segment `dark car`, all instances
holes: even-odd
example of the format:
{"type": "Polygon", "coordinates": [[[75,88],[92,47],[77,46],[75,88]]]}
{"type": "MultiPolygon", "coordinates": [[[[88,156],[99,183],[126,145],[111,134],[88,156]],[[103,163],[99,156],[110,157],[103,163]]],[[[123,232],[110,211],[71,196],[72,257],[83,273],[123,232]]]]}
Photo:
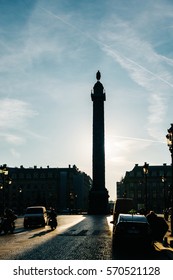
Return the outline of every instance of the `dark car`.
{"type": "Polygon", "coordinates": [[[140,215],[136,214],[135,215],[127,214],[119,214],[117,221],[117,223],[114,223],[113,228],[113,246],[117,248],[117,249],[124,246],[132,246],[137,249],[137,246],[144,247],[148,247],[152,245],[152,235],[151,228],[148,222],[146,217],[144,215],[140,215]]]}
{"type": "Polygon", "coordinates": [[[28,207],[24,216],[24,227],[26,228],[32,226],[43,226],[47,225],[48,221],[48,218],[46,208],[43,206],[31,206],[33,207],[28,207]]]}

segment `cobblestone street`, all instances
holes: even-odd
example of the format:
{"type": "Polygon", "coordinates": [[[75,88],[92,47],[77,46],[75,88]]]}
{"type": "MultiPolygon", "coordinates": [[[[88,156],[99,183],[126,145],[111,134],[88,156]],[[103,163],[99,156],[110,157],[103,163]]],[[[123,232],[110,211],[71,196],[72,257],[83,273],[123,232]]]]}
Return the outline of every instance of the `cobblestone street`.
{"type": "MultiPolygon", "coordinates": [[[[124,248],[119,252],[112,250],[112,224],[109,222],[112,220],[112,216],[86,215],[60,215],[58,218],[58,227],[52,232],[48,226],[39,228],[23,229],[23,218],[18,218],[16,225],[16,229],[14,234],[0,235],[0,259],[9,260],[119,260],[123,259],[125,260],[136,259],[140,260],[159,259],[170,259],[170,255],[167,254],[168,249],[163,247],[159,249],[153,247],[151,251],[141,251],[139,247],[138,250],[130,250],[124,248]]],[[[133,248],[135,249],[135,243],[133,248]]]]}

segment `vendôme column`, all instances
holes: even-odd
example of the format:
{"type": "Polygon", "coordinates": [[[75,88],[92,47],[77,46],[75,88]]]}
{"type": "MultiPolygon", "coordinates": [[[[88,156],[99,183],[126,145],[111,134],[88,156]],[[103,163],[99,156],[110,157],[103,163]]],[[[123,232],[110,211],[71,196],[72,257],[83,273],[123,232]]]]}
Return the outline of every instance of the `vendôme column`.
{"type": "Polygon", "coordinates": [[[99,70],[96,75],[97,82],[95,84],[93,88],[93,92],[91,94],[91,98],[93,102],[93,150],[92,165],[93,185],[89,195],[89,209],[88,214],[107,214],[108,210],[108,197],[109,197],[107,189],[105,187],[105,156],[104,133],[104,101],[106,100],[106,96],[103,85],[100,81],[101,75],[99,70]]]}

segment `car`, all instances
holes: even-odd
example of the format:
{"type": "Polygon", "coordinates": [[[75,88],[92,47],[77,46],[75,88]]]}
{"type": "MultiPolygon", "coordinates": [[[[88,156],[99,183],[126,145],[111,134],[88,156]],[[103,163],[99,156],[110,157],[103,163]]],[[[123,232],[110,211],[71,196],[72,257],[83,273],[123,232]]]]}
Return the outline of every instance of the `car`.
{"type": "Polygon", "coordinates": [[[24,217],[24,226],[25,228],[33,226],[44,226],[48,224],[48,217],[46,209],[46,207],[42,206],[30,206],[32,207],[27,207],[24,217]]]}
{"type": "Polygon", "coordinates": [[[151,247],[152,243],[152,233],[150,225],[148,222],[147,218],[143,215],[135,214],[119,214],[117,221],[118,222],[113,224],[113,236],[112,234],[113,242],[113,247],[115,247],[118,249],[123,247],[124,246],[130,247],[131,246],[134,248],[139,248],[144,247],[142,248],[147,248],[151,247]]]}

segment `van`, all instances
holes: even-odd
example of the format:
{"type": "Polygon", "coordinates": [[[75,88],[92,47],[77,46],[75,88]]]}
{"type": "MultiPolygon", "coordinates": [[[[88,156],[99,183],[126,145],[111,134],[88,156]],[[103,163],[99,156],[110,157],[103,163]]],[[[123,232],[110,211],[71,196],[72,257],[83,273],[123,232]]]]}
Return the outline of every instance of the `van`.
{"type": "Polygon", "coordinates": [[[132,211],[133,207],[133,199],[131,198],[118,198],[115,203],[114,205],[113,212],[113,223],[116,224],[118,217],[120,213],[123,214],[128,214],[131,209],[132,211]]]}
{"type": "Polygon", "coordinates": [[[30,206],[32,207],[27,207],[26,212],[24,216],[24,227],[26,228],[32,226],[43,226],[47,225],[48,221],[48,218],[46,208],[43,206],[30,206]]]}

